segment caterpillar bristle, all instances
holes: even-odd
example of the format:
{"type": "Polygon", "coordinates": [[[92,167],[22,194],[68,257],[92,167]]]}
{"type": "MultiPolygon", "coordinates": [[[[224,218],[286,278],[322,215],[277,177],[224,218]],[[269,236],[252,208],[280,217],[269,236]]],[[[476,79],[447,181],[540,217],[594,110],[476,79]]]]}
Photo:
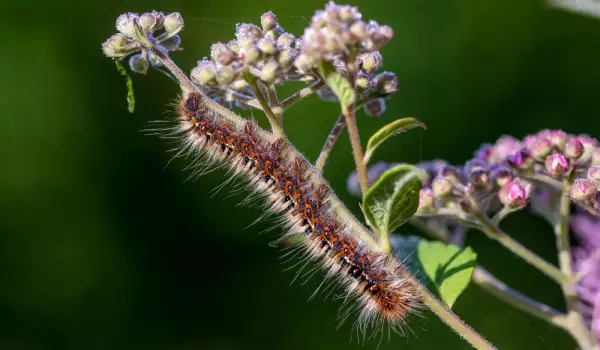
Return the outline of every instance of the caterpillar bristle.
{"type": "Polygon", "coordinates": [[[204,107],[204,96],[193,91],[181,97],[177,104],[177,125],[171,130],[160,130],[169,133],[176,131],[182,139],[182,146],[179,154],[198,154],[204,159],[189,168],[195,177],[222,165],[227,168],[228,183],[235,177],[245,177],[250,193],[240,204],[244,205],[254,202],[258,195],[263,197],[267,203],[265,211],[256,222],[271,214],[281,214],[281,224],[288,232],[271,244],[278,246],[290,243],[285,239],[302,234],[303,238],[298,240],[283,256],[282,260],[299,261],[294,266],[300,266],[293,280],[301,279],[304,283],[317,272],[318,267],[307,268],[311,262],[317,262],[325,273],[325,278],[311,296],[326,292],[330,295],[336,282],[344,287],[346,292],[338,320],[342,322],[353,315],[358,318],[354,328],[362,332],[371,327],[382,333],[384,324],[397,331],[403,326],[407,314],[420,307],[414,281],[402,264],[392,257],[376,249],[361,239],[361,234],[368,234],[365,228],[346,210],[317,170],[310,164],[285,140],[274,136],[258,127],[255,122],[232,115],[222,116],[204,107]]]}

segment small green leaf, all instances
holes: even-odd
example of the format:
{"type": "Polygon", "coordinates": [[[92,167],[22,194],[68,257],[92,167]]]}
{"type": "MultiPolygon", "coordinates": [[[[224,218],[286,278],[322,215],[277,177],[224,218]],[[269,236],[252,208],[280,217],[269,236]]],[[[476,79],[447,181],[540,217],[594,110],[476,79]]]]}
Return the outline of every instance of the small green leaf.
{"type": "Polygon", "coordinates": [[[402,118],[388,124],[380,129],[371,136],[368,142],[364,157],[365,164],[368,162],[376,148],[388,139],[393,136],[407,131],[416,127],[420,127],[424,129],[427,129],[426,125],[414,118],[402,118]]]}
{"type": "Polygon", "coordinates": [[[135,100],[132,80],[131,76],[128,74],[125,68],[121,63],[120,61],[115,59],[115,63],[117,67],[117,68],[121,75],[126,77],[126,83],[128,91],[127,95],[128,107],[128,111],[133,114],[135,107],[135,100]]]}
{"type": "Polygon", "coordinates": [[[327,84],[339,99],[342,108],[342,112],[346,115],[348,110],[348,107],[354,103],[356,99],[356,95],[349,82],[344,76],[337,71],[331,62],[327,61],[321,61],[320,68],[320,73],[327,84]]]}
{"type": "Polygon", "coordinates": [[[378,180],[367,192],[363,200],[363,208],[367,221],[373,225],[379,235],[387,235],[395,229],[403,224],[414,215],[418,207],[421,184],[419,177],[419,170],[413,166],[407,165],[401,165],[384,172],[378,180]]]}
{"type": "Polygon", "coordinates": [[[471,281],[472,274],[476,264],[476,255],[470,247],[463,248],[453,245],[448,245],[441,242],[431,242],[423,240],[419,243],[417,250],[418,259],[425,273],[434,284],[440,297],[450,309],[454,303],[471,281]]]}

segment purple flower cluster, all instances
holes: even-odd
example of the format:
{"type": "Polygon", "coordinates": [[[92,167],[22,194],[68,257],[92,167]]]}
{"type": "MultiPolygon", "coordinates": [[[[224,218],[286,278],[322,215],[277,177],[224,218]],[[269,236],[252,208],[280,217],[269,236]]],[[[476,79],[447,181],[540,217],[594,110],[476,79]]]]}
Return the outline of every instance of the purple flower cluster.
{"type": "MultiPolygon", "coordinates": [[[[455,213],[462,210],[465,215],[476,208],[485,212],[498,210],[504,207],[507,212],[523,208],[533,199],[546,201],[561,195],[563,180],[569,176],[575,178],[570,191],[570,199],[591,212],[599,210],[596,198],[600,182],[600,146],[596,140],[586,135],[571,135],[559,130],[543,130],[536,134],[527,136],[522,141],[510,136],[502,136],[493,144],[486,144],[476,151],[474,157],[461,166],[453,166],[443,161],[424,162],[418,165],[424,172],[418,216],[432,216],[440,213],[440,210],[450,209],[455,213]]],[[[394,166],[380,163],[368,171],[374,175],[382,173],[385,169],[394,166]]],[[[349,189],[355,193],[355,177],[350,177],[348,185],[349,189]]]]}
{"type": "Polygon", "coordinates": [[[600,219],[593,217],[587,213],[583,213],[573,216],[571,222],[571,226],[573,231],[578,239],[579,245],[573,249],[573,258],[574,270],[580,278],[577,290],[580,300],[580,310],[586,322],[595,335],[598,341],[600,341],[600,219]]]}

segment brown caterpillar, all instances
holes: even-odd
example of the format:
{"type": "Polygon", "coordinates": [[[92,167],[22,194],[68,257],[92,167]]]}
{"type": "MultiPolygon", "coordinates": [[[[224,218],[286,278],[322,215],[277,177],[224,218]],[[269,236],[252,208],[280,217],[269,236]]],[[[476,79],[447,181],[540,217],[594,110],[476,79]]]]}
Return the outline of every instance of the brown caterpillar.
{"type": "Polygon", "coordinates": [[[184,152],[196,153],[207,158],[210,163],[226,165],[234,174],[244,176],[248,181],[250,189],[266,197],[271,212],[282,214],[287,235],[303,232],[306,237],[302,244],[308,258],[319,262],[329,278],[339,281],[348,293],[347,301],[354,300],[359,301],[341,315],[342,321],[354,311],[358,311],[357,330],[364,330],[371,326],[379,327],[385,324],[396,330],[404,324],[405,316],[419,305],[414,279],[396,259],[382,252],[370,237],[369,233],[346,209],[317,170],[295,149],[285,139],[279,139],[259,127],[252,121],[243,119],[232,113],[221,113],[197,91],[184,94],[177,104],[178,123],[173,130],[183,136],[184,152]]]}

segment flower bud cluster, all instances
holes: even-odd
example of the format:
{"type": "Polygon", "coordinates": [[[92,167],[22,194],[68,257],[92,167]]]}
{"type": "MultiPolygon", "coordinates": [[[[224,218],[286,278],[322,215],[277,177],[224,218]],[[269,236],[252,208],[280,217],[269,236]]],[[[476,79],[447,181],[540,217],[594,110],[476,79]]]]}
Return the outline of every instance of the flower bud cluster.
{"type": "MultiPolygon", "coordinates": [[[[274,13],[268,12],[261,16],[259,25],[248,23],[237,24],[235,38],[227,43],[219,42],[211,45],[210,56],[199,61],[191,73],[191,80],[199,86],[222,95],[228,90],[252,97],[253,94],[248,83],[248,74],[267,85],[296,81],[313,82],[322,79],[319,72],[319,65],[322,60],[329,60],[341,74],[347,75],[347,66],[346,59],[351,51],[355,53],[356,79],[356,90],[359,96],[366,99],[363,106],[368,115],[378,117],[385,112],[385,98],[396,92],[398,88],[397,76],[390,72],[376,73],[383,66],[383,58],[378,49],[390,40],[393,34],[389,26],[381,26],[372,21],[367,23],[362,20],[362,16],[356,7],[337,5],[331,1],[324,10],[317,11],[301,39],[283,29],[274,13]]],[[[323,100],[337,101],[337,98],[330,88],[324,87],[315,92],[323,100]]]]}
{"type": "MultiPolygon", "coordinates": [[[[312,18],[311,23],[304,33],[301,44],[301,55],[297,58],[295,63],[298,68],[304,71],[317,68],[321,60],[334,61],[352,53],[365,54],[376,52],[391,40],[394,34],[392,28],[386,25],[380,25],[374,21],[362,21],[362,15],[355,6],[341,5],[330,2],[323,10],[317,11],[312,18]]],[[[381,57],[373,56],[362,57],[363,72],[372,73],[381,66],[381,57]]]]}
{"type": "Polygon", "coordinates": [[[242,74],[247,72],[257,79],[269,84],[280,83],[286,79],[286,75],[297,75],[293,63],[299,53],[298,46],[298,39],[292,34],[286,32],[279,24],[276,15],[269,11],[261,16],[260,26],[248,23],[236,24],[235,39],[225,43],[219,42],[212,45],[209,58],[203,58],[191,72],[191,79],[195,84],[210,88],[230,88],[236,91],[246,91],[250,88],[242,74]]]}
{"type": "Polygon", "coordinates": [[[475,158],[491,164],[507,164],[520,176],[539,181],[559,184],[567,178],[574,178],[570,191],[570,196],[572,200],[588,208],[593,208],[600,178],[597,170],[600,163],[600,145],[596,139],[586,135],[573,135],[560,130],[543,130],[535,134],[526,136],[522,141],[509,136],[503,136],[493,145],[485,145],[476,152],[475,158]]]}
{"type": "Polygon", "coordinates": [[[165,15],[161,12],[155,11],[141,14],[131,13],[125,13],[118,17],[116,23],[116,28],[118,32],[112,36],[102,44],[103,53],[108,57],[120,59],[130,56],[129,60],[129,64],[132,71],[138,73],[145,74],[150,66],[161,66],[161,61],[154,54],[146,49],[143,43],[147,41],[151,43],[164,55],[168,56],[169,51],[175,51],[180,49],[181,40],[178,34],[183,28],[184,24],[183,20],[180,14],[176,12],[165,15]]]}
{"type": "MultiPolygon", "coordinates": [[[[600,146],[596,140],[586,135],[571,135],[559,130],[544,130],[536,134],[528,136],[521,140],[508,136],[503,136],[494,144],[484,145],[475,153],[475,157],[461,166],[453,166],[443,161],[426,162],[418,165],[427,175],[423,181],[418,215],[430,216],[448,208],[461,208],[466,214],[474,207],[486,211],[495,211],[503,207],[508,211],[514,211],[525,207],[531,199],[533,192],[546,191],[545,198],[560,195],[564,181],[570,178],[574,179],[569,195],[572,200],[589,210],[598,209],[597,194],[600,187],[600,146]],[[548,191],[549,187],[554,187],[554,191],[548,191]],[[467,207],[463,203],[471,203],[467,207]]],[[[377,167],[379,173],[383,171],[380,163],[377,167]]]]}

